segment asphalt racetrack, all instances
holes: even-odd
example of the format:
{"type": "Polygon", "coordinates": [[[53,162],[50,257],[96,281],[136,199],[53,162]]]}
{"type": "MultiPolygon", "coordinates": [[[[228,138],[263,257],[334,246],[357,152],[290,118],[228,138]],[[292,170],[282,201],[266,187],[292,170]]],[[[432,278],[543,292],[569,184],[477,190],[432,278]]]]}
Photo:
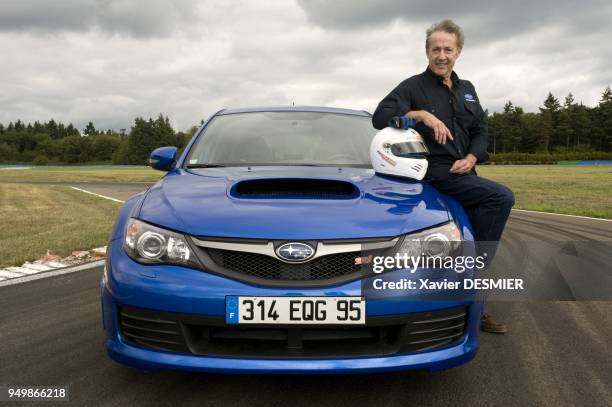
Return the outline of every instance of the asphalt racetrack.
{"type": "MultiPolygon", "coordinates": [[[[612,406],[612,303],[609,299],[612,253],[608,250],[612,239],[612,222],[515,211],[511,216],[498,257],[509,264],[519,261],[523,267],[553,269],[553,277],[543,283],[552,282],[548,295],[550,299],[564,299],[568,301],[500,301],[487,303],[487,310],[509,326],[510,332],[505,335],[482,334],[480,351],[472,362],[451,370],[435,373],[417,371],[381,374],[304,376],[214,375],[168,371],[145,373],[119,365],[109,359],[104,350],[104,335],[100,321],[99,286],[102,271],[101,267],[0,288],[0,385],[70,385],[70,401],[44,404],[89,406],[104,405],[224,405],[290,405],[340,405],[344,406],[383,405],[501,405],[612,406]],[[540,264],[526,264],[524,253],[526,247],[540,244],[554,248],[568,256],[555,263],[549,259],[540,264]],[[597,270],[576,270],[570,259],[586,249],[597,270]],[[609,301],[586,301],[595,298],[605,298],[609,301]]],[[[77,187],[123,200],[143,188],[143,184],[123,185],[99,184],[93,185],[73,184],[77,187]]]]}

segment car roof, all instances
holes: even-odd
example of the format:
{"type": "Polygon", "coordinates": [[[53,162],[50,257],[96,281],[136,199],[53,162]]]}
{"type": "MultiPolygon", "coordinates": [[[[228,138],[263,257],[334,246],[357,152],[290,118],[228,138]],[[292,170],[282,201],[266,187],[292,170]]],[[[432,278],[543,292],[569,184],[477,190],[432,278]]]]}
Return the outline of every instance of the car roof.
{"type": "Polygon", "coordinates": [[[265,107],[250,107],[240,108],[224,109],[216,113],[216,115],[225,115],[242,113],[263,112],[311,112],[330,113],[352,115],[370,117],[370,113],[364,110],[362,111],[350,109],[316,106],[269,106],[265,107]]]}

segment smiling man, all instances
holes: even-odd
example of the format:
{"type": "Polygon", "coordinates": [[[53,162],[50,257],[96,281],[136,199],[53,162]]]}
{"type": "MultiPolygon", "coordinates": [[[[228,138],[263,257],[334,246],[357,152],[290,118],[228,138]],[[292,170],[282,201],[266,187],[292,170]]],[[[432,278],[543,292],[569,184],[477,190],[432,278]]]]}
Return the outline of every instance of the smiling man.
{"type": "MultiPolygon", "coordinates": [[[[373,126],[378,129],[389,126],[407,129],[413,126],[423,137],[430,152],[426,180],[442,192],[454,197],[463,205],[473,226],[475,237],[479,243],[481,252],[488,248],[488,261],[492,261],[496,245],[500,239],[514,201],[514,196],[511,190],[504,186],[476,175],[475,164],[487,160],[487,130],[484,112],[480,104],[474,87],[469,81],[459,78],[453,69],[456,61],[460,55],[464,44],[463,30],[451,20],[444,20],[427,29],[425,44],[428,66],[424,72],[404,80],[380,102],[373,116],[373,126]]],[[[507,330],[505,325],[496,322],[486,313],[483,318],[482,329],[488,332],[503,333],[507,330]]]]}

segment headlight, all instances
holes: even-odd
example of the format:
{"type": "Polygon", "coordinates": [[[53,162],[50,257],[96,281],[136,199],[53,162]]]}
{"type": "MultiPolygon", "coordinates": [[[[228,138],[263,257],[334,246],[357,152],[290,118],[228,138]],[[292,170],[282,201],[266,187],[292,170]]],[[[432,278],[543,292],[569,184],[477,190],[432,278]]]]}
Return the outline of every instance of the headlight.
{"type": "Polygon", "coordinates": [[[187,243],[185,236],[177,233],[153,226],[133,218],[128,221],[125,233],[124,248],[127,254],[135,260],[142,263],[165,264],[176,264],[199,268],[201,267],[194,254],[187,243]]]}
{"type": "Polygon", "coordinates": [[[417,257],[421,256],[434,257],[442,257],[451,256],[455,254],[461,246],[462,242],[461,233],[453,221],[440,226],[415,233],[405,235],[404,239],[398,251],[400,255],[406,254],[410,257],[417,257]]]}

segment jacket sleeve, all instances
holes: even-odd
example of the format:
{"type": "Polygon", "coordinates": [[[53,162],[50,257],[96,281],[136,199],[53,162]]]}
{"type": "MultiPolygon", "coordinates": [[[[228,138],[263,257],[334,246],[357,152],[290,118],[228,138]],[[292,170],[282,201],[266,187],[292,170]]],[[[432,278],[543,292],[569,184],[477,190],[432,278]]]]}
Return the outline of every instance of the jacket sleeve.
{"type": "Polygon", "coordinates": [[[392,90],[378,105],[372,117],[372,123],[375,128],[380,130],[386,127],[389,120],[395,116],[403,116],[411,110],[411,103],[410,88],[406,80],[401,83],[392,90]]]}
{"type": "Polygon", "coordinates": [[[479,163],[487,161],[489,157],[487,152],[488,142],[488,133],[485,115],[473,85],[471,87],[477,106],[474,119],[470,128],[469,127],[470,143],[468,151],[474,155],[479,163]]]}

